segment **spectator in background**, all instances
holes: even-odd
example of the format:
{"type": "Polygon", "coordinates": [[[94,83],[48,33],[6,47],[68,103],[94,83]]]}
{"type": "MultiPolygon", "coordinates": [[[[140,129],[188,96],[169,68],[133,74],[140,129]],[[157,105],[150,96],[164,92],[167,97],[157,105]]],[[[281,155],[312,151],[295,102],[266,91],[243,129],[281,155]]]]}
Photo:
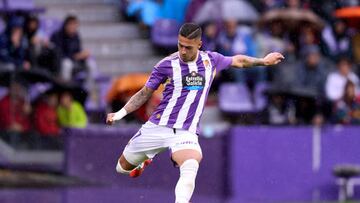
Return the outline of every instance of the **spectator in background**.
{"type": "Polygon", "coordinates": [[[340,20],[336,20],[333,24],[332,26],[327,26],[322,32],[322,48],[325,55],[330,57],[332,59],[336,60],[339,56],[343,55],[347,55],[350,56],[351,54],[351,40],[348,33],[347,27],[344,21],[340,20]]]}
{"type": "Polygon", "coordinates": [[[19,17],[12,17],[9,21],[5,30],[0,36],[0,69],[12,70],[17,69],[30,69],[30,63],[25,60],[26,54],[27,44],[23,32],[23,18],[19,17]]]}
{"type": "Polygon", "coordinates": [[[29,116],[31,112],[31,108],[30,104],[26,99],[27,92],[25,88],[22,83],[16,82],[12,82],[10,85],[9,93],[0,100],[0,129],[6,131],[3,135],[5,140],[9,141],[12,145],[16,147],[21,142],[25,140],[25,133],[29,132],[31,127],[30,122],[30,118],[29,116]]]}
{"type": "Polygon", "coordinates": [[[203,26],[204,33],[202,37],[202,50],[216,51],[216,40],[217,34],[218,32],[216,23],[212,21],[205,23],[203,26]]]}
{"type": "Polygon", "coordinates": [[[270,97],[270,102],[267,108],[268,122],[272,125],[279,125],[294,124],[296,123],[295,112],[296,112],[294,104],[288,101],[285,96],[284,96],[280,94],[272,94],[268,97],[270,97]]]}
{"type": "Polygon", "coordinates": [[[336,123],[347,124],[360,124],[360,103],[357,99],[356,101],[355,92],[355,84],[348,80],[345,86],[343,98],[335,104],[334,115],[334,119],[336,123]]]}
{"type": "Polygon", "coordinates": [[[140,23],[140,27],[146,36],[150,35],[149,34],[149,30],[160,16],[161,14],[161,5],[159,1],[160,0],[142,0],[138,1],[130,1],[128,6],[127,9],[127,15],[131,17],[133,16],[137,16],[138,20],[140,23]]]}
{"type": "Polygon", "coordinates": [[[296,52],[295,45],[290,42],[286,45],[284,56],[285,55],[286,60],[282,63],[276,66],[276,68],[270,69],[270,80],[273,86],[280,87],[284,90],[288,90],[296,86],[297,75],[296,74],[298,63],[296,56],[296,52]]]}
{"type": "Polygon", "coordinates": [[[60,137],[59,139],[60,132],[60,128],[58,123],[58,119],[56,110],[58,103],[58,96],[55,91],[51,91],[46,92],[36,104],[33,115],[34,123],[35,130],[40,134],[40,144],[42,149],[46,148],[47,149],[60,149],[60,137]]]}
{"type": "MultiPolygon", "coordinates": [[[[264,29],[255,33],[255,40],[257,43],[257,48],[256,52],[257,52],[259,56],[262,56],[269,52],[274,52],[272,51],[280,52],[280,53],[285,51],[288,42],[284,40],[284,29],[281,23],[282,22],[273,22],[269,25],[269,29],[264,29]]],[[[287,55],[286,60],[287,62],[289,59],[287,55]]]]}
{"type": "Polygon", "coordinates": [[[317,125],[321,125],[324,122],[323,115],[325,111],[322,107],[322,103],[324,99],[324,88],[327,75],[331,66],[325,59],[321,56],[319,47],[315,45],[307,46],[302,50],[303,57],[304,55],[305,62],[301,61],[298,64],[295,68],[295,80],[292,86],[292,90],[297,97],[296,104],[296,118],[299,123],[308,124],[312,122],[317,125]]]}
{"type": "Polygon", "coordinates": [[[320,98],[324,93],[324,88],[327,75],[330,70],[331,66],[321,55],[319,47],[315,45],[310,45],[312,46],[307,46],[303,48],[302,53],[306,62],[300,62],[296,68],[296,78],[295,85],[300,88],[308,89],[310,91],[314,91],[320,98]]]}
{"type": "MultiPolygon", "coordinates": [[[[257,57],[257,52],[256,45],[254,40],[252,28],[245,25],[238,26],[237,20],[225,20],[225,32],[220,32],[218,39],[218,52],[226,56],[230,56],[236,54],[242,54],[250,56],[257,57]]],[[[238,82],[247,83],[252,85],[258,82],[264,81],[266,78],[266,70],[262,68],[254,68],[252,69],[245,70],[231,69],[227,70],[237,83],[238,82]]]]}
{"type": "Polygon", "coordinates": [[[237,36],[237,23],[235,20],[231,20],[229,21],[225,21],[224,24],[224,28],[223,32],[220,33],[217,40],[217,49],[219,52],[220,53],[226,56],[230,56],[234,54],[233,50],[233,46],[235,39],[237,36]]]}
{"type": "Polygon", "coordinates": [[[73,99],[73,97],[70,92],[63,92],[60,96],[60,104],[57,108],[57,114],[59,121],[60,126],[68,128],[85,128],[87,124],[87,116],[82,105],[78,102],[73,99]]]}
{"type": "Polygon", "coordinates": [[[359,84],[359,79],[356,74],[352,71],[352,63],[350,59],[348,58],[343,57],[338,60],[337,65],[337,71],[330,73],[327,78],[326,83],[325,89],[326,93],[326,97],[331,101],[337,101],[339,100],[343,97],[345,88],[347,81],[350,81],[354,84],[356,89],[358,88],[359,84]]]}
{"type": "Polygon", "coordinates": [[[58,60],[55,52],[52,45],[50,45],[48,41],[44,36],[39,30],[39,19],[35,16],[28,16],[25,23],[24,28],[24,34],[27,41],[28,47],[26,51],[26,57],[32,67],[39,68],[43,68],[48,71],[52,73],[57,74],[58,70],[58,60]]]}
{"type": "Polygon", "coordinates": [[[182,24],[184,22],[185,18],[185,16],[190,0],[162,0],[161,17],[162,18],[168,19],[172,19],[176,20],[179,24],[182,24]]]}
{"type": "Polygon", "coordinates": [[[85,71],[87,72],[87,76],[88,82],[93,82],[92,79],[95,69],[94,65],[89,62],[90,52],[87,50],[82,49],[82,45],[80,37],[78,31],[79,23],[77,17],[73,16],[67,16],[64,21],[62,28],[51,36],[51,42],[54,43],[57,52],[61,59],[61,68],[60,73],[62,80],[67,81],[71,81],[74,73],[85,71]]]}
{"type": "Polygon", "coordinates": [[[318,38],[317,40],[315,32],[313,28],[309,26],[305,26],[301,28],[299,36],[299,43],[301,47],[310,46],[310,45],[314,45],[318,44],[318,38]]]}

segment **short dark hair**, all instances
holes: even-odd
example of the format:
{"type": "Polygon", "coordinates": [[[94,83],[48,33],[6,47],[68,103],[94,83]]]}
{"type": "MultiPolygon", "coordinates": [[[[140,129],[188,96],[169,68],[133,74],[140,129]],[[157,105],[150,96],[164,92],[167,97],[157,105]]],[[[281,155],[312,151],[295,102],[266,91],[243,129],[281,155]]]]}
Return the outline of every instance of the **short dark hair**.
{"type": "Polygon", "coordinates": [[[74,15],[70,15],[66,16],[63,22],[63,27],[66,27],[69,23],[74,22],[78,22],[78,18],[74,15]]]}
{"type": "Polygon", "coordinates": [[[188,39],[192,39],[201,38],[202,32],[202,30],[200,26],[194,23],[186,23],[182,25],[179,31],[179,35],[180,35],[188,39]]]}
{"type": "Polygon", "coordinates": [[[350,57],[345,54],[341,54],[336,60],[336,63],[339,64],[344,62],[347,63],[351,65],[352,63],[351,57],[350,57]]]}

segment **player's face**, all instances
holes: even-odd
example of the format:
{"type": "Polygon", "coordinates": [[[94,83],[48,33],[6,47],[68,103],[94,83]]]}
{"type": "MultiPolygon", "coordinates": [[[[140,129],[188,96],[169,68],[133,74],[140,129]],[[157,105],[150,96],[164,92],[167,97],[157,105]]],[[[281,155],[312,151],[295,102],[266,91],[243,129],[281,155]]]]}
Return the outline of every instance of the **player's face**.
{"type": "Polygon", "coordinates": [[[197,54],[198,51],[201,46],[201,42],[202,43],[200,38],[192,39],[188,39],[184,37],[179,35],[178,38],[178,49],[181,59],[185,62],[192,61],[196,58],[197,54]]]}

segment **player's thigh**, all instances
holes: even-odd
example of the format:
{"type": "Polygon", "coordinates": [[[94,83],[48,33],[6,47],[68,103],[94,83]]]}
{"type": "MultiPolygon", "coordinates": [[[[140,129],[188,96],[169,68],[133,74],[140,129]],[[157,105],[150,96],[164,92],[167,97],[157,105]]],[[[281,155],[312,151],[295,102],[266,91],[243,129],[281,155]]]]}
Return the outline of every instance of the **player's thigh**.
{"type": "Polygon", "coordinates": [[[132,137],[125,148],[123,152],[123,156],[126,161],[133,166],[137,166],[147,159],[151,159],[152,158],[165,149],[162,129],[163,128],[151,123],[147,122],[147,123],[143,125],[141,129],[132,137]]]}
{"type": "Polygon", "coordinates": [[[202,159],[202,155],[198,150],[190,149],[183,149],[172,153],[172,160],[176,162],[178,166],[181,166],[186,160],[193,159],[197,160],[200,163],[202,159]]]}
{"type": "Polygon", "coordinates": [[[190,159],[194,159],[198,161],[200,164],[200,162],[202,158],[202,151],[200,145],[198,141],[198,136],[194,133],[184,130],[177,130],[175,134],[169,137],[168,142],[170,148],[172,153],[172,160],[176,162],[178,166],[182,166],[180,165],[186,160],[190,159]]]}

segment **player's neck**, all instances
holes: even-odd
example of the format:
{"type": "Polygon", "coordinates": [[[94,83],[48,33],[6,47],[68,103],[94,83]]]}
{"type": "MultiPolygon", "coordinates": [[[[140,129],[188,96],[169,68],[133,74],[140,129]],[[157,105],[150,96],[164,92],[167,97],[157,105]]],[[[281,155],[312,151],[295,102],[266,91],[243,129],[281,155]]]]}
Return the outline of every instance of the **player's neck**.
{"type": "Polygon", "coordinates": [[[199,54],[199,50],[198,49],[196,56],[194,60],[186,61],[183,60],[180,55],[178,51],[178,55],[181,61],[185,63],[192,63],[197,61],[198,59],[199,54]]]}

